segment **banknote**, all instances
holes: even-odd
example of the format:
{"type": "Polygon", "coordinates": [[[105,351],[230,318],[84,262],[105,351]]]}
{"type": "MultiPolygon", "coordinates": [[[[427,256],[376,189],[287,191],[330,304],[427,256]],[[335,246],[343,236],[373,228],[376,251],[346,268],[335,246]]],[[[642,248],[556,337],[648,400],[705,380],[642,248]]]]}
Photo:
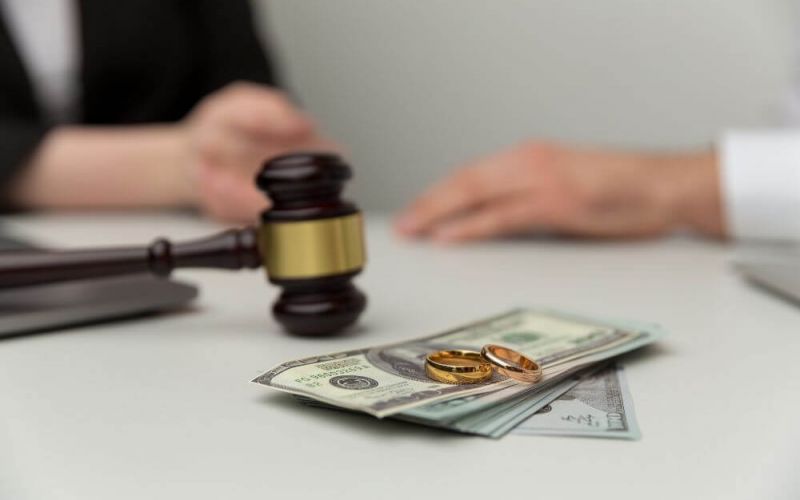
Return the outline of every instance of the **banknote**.
{"type": "MultiPolygon", "coordinates": [[[[469,434],[498,438],[508,433],[513,427],[553,401],[578,383],[578,378],[571,378],[556,385],[551,389],[542,391],[531,396],[525,395],[497,405],[486,410],[473,413],[454,421],[439,421],[415,417],[401,413],[393,415],[388,418],[469,434]]],[[[338,407],[303,396],[293,395],[299,402],[307,406],[341,411],[351,413],[358,413],[357,411],[338,407]]]]}
{"type": "Polygon", "coordinates": [[[508,433],[521,423],[540,410],[548,405],[577,384],[583,376],[582,372],[558,382],[550,390],[544,390],[529,396],[512,400],[513,404],[498,415],[492,416],[487,415],[485,411],[477,412],[469,417],[457,422],[456,430],[462,432],[495,438],[500,438],[508,433]]]}
{"type": "Polygon", "coordinates": [[[494,317],[479,321],[435,335],[393,344],[301,359],[284,363],[256,377],[252,382],[316,400],[333,406],[365,412],[380,418],[401,413],[406,417],[443,425],[452,425],[462,419],[516,398],[531,398],[591,364],[649,344],[664,334],[657,326],[598,320],[550,310],[517,309],[494,317]],[[452,385],[433,382],[424,373],[424,358],[430,352],[443,349],[460,349],[479,350],[487,343],[502,344],[538,361],[543,368],[543,379],[537,384],[522,384],[496,374],[489,382],[475,385],[452,385]]]}
{"type": "Polygon", "coordinates": [[[622,366],[612,366],[587,377],[513,429],[513,434],[534,435],[562,435],[596,437],[630,439],[638,439],[640,434],[634,412],[632,401],[625,378],[622,366]]]}

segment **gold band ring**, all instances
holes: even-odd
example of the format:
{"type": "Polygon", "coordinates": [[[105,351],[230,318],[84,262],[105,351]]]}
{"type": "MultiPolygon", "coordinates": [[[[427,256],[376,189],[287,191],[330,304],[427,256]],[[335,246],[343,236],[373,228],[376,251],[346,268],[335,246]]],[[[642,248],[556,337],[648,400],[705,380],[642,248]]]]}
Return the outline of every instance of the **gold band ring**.
{"type": "Polygon", "coordinates": [[[527,383],[534,383],[539,381],[542,376],[542,370],[538,363],[516,351],[499,345],[487,344],[481,349],[481,355],[493,365],[498,372],[510,378],[527,383]]]}
{"type": "Polygon", "coordinates": [[[441,383],[454,384],[477,384],[490,380],[493,372],[491,366],[487,362],[488,369],[469,373],[448,372],[437,368],[426,362],[425,367],[426,375],[431,379],[441,383]]]}
{"type": "Polygon", "coordinates": [[[432,353],[426,356],[425,370],[428,377],[439,382],[451,384],[474,384],[483,382],[490,379],[493,372],[491,364],[477,352],[461,350],[446,350],[432,353]]]}

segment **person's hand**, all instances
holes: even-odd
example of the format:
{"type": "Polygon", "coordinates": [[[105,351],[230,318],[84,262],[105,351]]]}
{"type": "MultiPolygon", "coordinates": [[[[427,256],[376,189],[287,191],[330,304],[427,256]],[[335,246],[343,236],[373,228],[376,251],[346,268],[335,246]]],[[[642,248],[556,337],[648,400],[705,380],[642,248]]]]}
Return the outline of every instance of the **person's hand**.
{"type": "Polygon", "coordinates": [[[337,147],[319,134],[310,118],[292,104],[284,93],[271,88],[251,83],[234,83],[207,97],[200,102],[180,126],[183,130],[187,154],[185,161],[189,201],[214,218],[231,221],[251,221],[270,203],[255,186],[254,177],[266,159],[292,151],[337,151],[337,147]]]}
{"type": "Polygon", "coordinates": [[[716,158],[714,152],[686,155],[656,155],[575,149],[544,143],[528,143],[461,168],[416,199],[396,221],[396,230],[404,236],[426,237],[445,242],[460,242],[540,230],[571,235],[594,237],[642,237],[658,235],[680,227],[690,228],[710,236],[721,237],[725,234],[716,158]]]}

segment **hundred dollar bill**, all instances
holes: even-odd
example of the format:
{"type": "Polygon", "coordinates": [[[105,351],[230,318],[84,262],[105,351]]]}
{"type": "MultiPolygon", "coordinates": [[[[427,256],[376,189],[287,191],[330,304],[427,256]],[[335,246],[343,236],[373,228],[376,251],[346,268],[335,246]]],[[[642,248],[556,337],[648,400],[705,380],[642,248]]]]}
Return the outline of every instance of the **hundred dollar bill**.
{"type": "Polygon", "coordinates": [[[640,435],[633,409],[632,401],[621,366],[611,366],[584,379],[514,429],[512,433],[530,435],[563,435],[631,439],[638,439],[640,435]]]}
{"type": "MultiPolygon", "coordinates": [[[[536,391],[522,393],[498,404],[476,411],[444,424],[423,419],[412,419],[406,418],[407,413],[396,414],[396,418],[415,421],[427,425],[434,425],[461,432],[496,438],[502,437],[519,424],[546,406],[576,385],[582,380],[593,373],[604,368],[594,365],[570,376],[553,380],[542,386],[536,391]]],[[[414,414],[417,409],[412,409],[409,413],[414,414]]],[[[435,405],[446,404],[450,401],[446,401],[435,405]]]]}
{"type": "Polygon", "coordinates": [[[584,376],[583,372],[559,381],[551,388],[547,388],[532,395],[514,398],[510,402],[499,405],[503,410],[500,414],[490,415],[485,411],[478,412],[455,423],[455,429],[463,432],[495,438],[499,438],[505,435],[522,422],[555,400],[576,385],[584,376]]]}
{"type": "MultiPolygon", "coordinates": [[[[570,378],[556,385],[553,389],[540,391],[531,396],[525,395],[497,405],[493,407],[467,415],[463,418],[455,421],[440,421],[421,419],[401,413],[393,415],[388,418],[469,434],[474,434],[489,437],[502,437],[518,423],[549,404],[578,383],[578,379],[570,378]]],[[[352,413],[360,413],[354,410],[338,407],[299,395],[292,395],[296,400],[307,406],[352,413]]]]}
{"type": "Polygon", "coordinates": [[[526,393],[532,394],[548,383],[562,378],[591,363],[632,350],[655,340],[662,334],[660,329],[648,326],[631,327],[547,310],[517,309],[504,314],[457,328],[443,333],[405,342],[314,357],[284,363],[255,378],[253,382],[343,408],[365,412],[380,418],[418,408],[424,413],[411,416],[441,423],[454,421],[464,416],[526,393]],[[424,358],[430,352],[443,349],[462,349],[479,350],[487,343],[501,344],[517,350],[539,362],[543,367],[544,374],[541,382],[534,385],[518,383],[496,374],[488,383],[475,385],[453,385],[438,383],[427,378],[424,371],[424,358]],[[439,407],[428,406],[435,402],[459,399],[462,404],[439,407]]]}
{"type": "MultiPolygon", "coordinates": [[[[486,436],[493,436],[496,429],[503,426],[509,421],[524,413],[529,416],[548,404],[574,385],[578,380],[567,379],[554,384],[549,384],[537,391],[523,393],[492,405],[486,405],[482,409],[462,415],[455,419],[433,418],[425,416],[427,411],[418,412],[414,409],[395,414],[390,417],[429,426],[437,427],[464,433],[476,434],[486,436]]],[[[459,405],[465,404],[461,401],[482,397],[481,394],[437,402],[430,405],[437,412],[441,406],[459,405]]]]}

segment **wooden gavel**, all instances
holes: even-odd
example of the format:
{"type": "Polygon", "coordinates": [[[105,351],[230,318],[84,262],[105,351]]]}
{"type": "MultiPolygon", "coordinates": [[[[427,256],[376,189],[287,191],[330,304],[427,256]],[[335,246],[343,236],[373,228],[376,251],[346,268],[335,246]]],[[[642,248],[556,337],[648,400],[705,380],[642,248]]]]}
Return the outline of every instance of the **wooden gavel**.
{"type": "Polygon", "coordinates": [[[272,208],[261,213],[261,225],[257,228],[231,229],[207,238],[176,244],[160,237],[147,247],[135,247],[58,251],[0,252],[0,289],[48,284],[57,282],[142,273],[165,277],[178,268],[254,269],[264,265],[270,282],[282,288],[282,292],[273,306],[273,315],[289,332],[301,335],[328,335],[338,332],[355,322],[366,306],[366,296],[352,284],[352,279],[363,269],[365,258],[362,215],[355,205],[339,198],[345,183],[352,175],[350,167],[334,154],[303,154],[283,155],[267,162],[256,178],[256,183],[272,200],[272,208]]]}

